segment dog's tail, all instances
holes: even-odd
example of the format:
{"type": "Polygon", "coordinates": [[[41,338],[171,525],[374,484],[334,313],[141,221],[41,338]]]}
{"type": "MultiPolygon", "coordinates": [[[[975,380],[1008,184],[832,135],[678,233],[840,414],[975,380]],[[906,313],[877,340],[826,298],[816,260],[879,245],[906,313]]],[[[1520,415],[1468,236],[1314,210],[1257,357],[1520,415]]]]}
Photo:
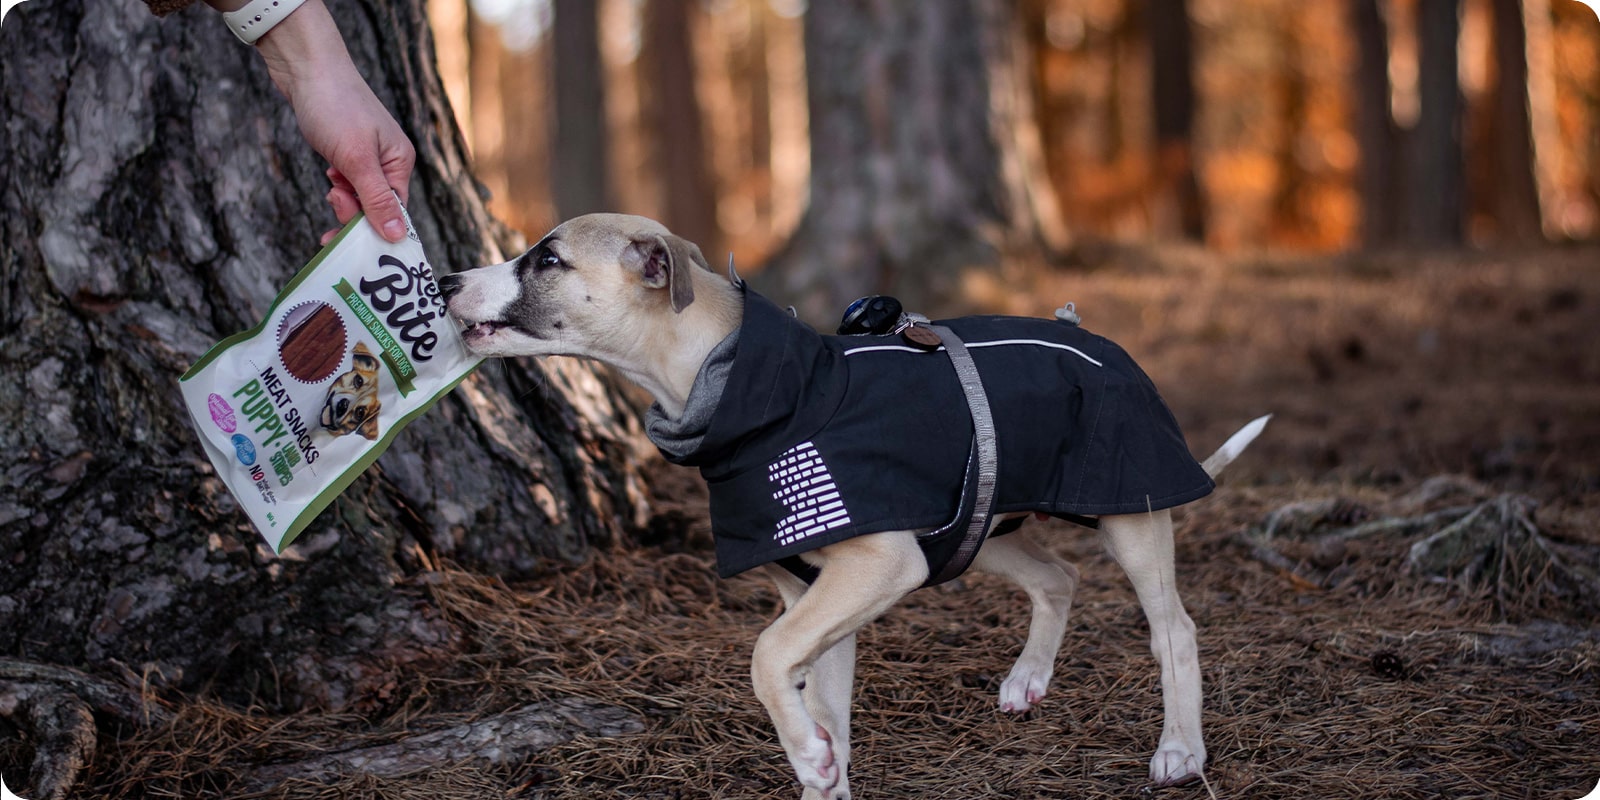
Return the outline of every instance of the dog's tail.
{"type": "Polygon", "coordinates": [[[1214,479],[1258,437],[1272,415],[1268,414],[1251,421],[1234,434],[1214,453],[1202,463],[1203,469],[1214,479]]]}

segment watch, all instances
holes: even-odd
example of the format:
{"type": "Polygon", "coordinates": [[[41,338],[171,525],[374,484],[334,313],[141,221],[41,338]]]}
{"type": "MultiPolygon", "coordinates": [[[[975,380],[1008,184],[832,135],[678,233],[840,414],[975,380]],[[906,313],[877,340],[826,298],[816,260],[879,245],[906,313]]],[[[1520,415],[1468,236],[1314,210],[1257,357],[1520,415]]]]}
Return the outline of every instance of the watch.
{"type": "Polygon", "coordinates": [[[222,14],[224,20],[235,35],[247,45],[254,45],[257,40],[306,1],[304,0],[253,0],[240,9],[222,14]]]}

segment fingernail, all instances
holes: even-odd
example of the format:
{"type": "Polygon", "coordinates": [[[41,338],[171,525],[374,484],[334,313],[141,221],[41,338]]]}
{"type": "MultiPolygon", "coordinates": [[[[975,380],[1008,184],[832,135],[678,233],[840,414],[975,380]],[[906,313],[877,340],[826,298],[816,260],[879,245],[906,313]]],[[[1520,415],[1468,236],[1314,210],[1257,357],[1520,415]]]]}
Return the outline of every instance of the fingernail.
{"type": "Polygon", "coordinates": [[[405,226],[402,221],[397,219],[393,219],[384,224],[383,231],[385,237],[391,241],[398,241],[406,236],[405,226]]]}

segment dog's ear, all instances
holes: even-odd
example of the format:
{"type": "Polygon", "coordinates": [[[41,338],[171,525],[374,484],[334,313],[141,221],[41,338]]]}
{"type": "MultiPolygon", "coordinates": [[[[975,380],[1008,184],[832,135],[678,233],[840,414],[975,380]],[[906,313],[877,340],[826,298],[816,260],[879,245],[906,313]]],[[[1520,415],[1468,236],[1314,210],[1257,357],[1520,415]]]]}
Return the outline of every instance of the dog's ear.
{"type": "Polygon", "coordinates": [[[375,441],[378,437],[379,430],[378,423],[378,417],[375,412],[365,420],[360,426],[358,430],[364,438],[375,441]]]}
{"type": "Polygon", "coordinates": [[[378,370],[378,359],[370,355],[362,355],[358,354],[353,357],[352,362],[354,370],[364,373],[375,374],[378,370]]]}
{"type": "Polygon", "coordinates": [[[364,342],[358,341],[352,351],[352,367],[358,371],[369,372],[377,372],[378,360],[366,346],[364,342]]]}
{"type": "Polygon", "coordinates": [[[693,284],[689,271],[698,266],[709,271],[709,267],[699,249],[694,243],[671,234],[649,236],[634,240],[625,251],[622,260],[625,267],[640,275],[642,284],[650,288],[667,288],[674,312],[680,312],[694,300],[693,284]]]}

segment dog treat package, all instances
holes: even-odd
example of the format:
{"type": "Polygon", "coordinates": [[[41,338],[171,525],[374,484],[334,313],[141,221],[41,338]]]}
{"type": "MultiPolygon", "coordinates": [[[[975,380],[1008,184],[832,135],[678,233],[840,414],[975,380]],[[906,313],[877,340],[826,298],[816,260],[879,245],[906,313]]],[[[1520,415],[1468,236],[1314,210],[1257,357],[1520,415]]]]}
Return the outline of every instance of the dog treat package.
{"type": "Polygon", "coordinates": [[[467,351],[453,321],[447,317],[433,270],[407,218],[408,238],[390,244],[358,215],[287,284],[257,326],[218,342],[181,377],[179,387],[212,465],[274,550],[280,553],[343,490],[385,450],[399,430],[454,387],[481,362],[467,351]]]}

